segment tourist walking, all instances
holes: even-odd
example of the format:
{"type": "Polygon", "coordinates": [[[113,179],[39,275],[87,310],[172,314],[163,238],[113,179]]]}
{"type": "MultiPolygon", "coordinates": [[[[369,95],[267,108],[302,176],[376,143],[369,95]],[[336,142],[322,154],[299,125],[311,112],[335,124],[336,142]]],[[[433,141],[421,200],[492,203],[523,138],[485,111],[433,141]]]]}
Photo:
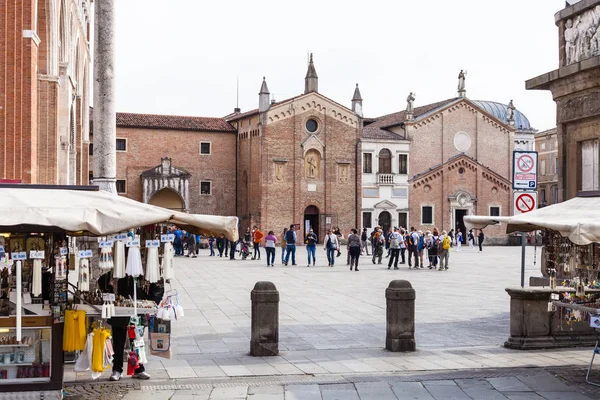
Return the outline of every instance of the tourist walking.
{"type": "Polygon", "coordinates": [[[448,235],[445,230],[441,232],[440,243],[438,247],[438,255],[440,260],[439,267],[438,271],[448,270],[448,265],[451,246],[452,240],[449,234],[448,235]]]}
{"type": "Polygon", "coordinates": [[[316,261],[316,245],[318,240],[317,236],[314,232],[313,229],[310,229],[308,234],[306,235],[305,240],[306,247],[307,251],[308,261],[307,267],[310,267],[311,263],[311,255],[312,257],[312,264],[314,268],[316,261]]]}
{"type": "Polygon", "coordinates": [[[215,247],[215,239],[213,235],[212,234],[208,240],[210,251],[209,257],[210,256],[215,256],[214,245],[215,247]]]}
{"type": "Polygon", "coordinates": [[[424,235],[422,231],[418,231],[418,235],[419,239],[418,243],[417,248],[420,264],[420,268],[424,268],[423,253],[424,253],[425,245],[425,239],[424,235]]]}
{"type": "Polygon", "coordinates": [[[274,263],[276,250],[276,245],[278,241],[274,235],[274,231],[269,231],[265,239],[265,247],[267,262],[267,267],[274,267],[274,263]]]}
{"type": "Polygon", "coordinates": [[[287,253],[285,259],[284,265],[288,266],[290,256],[290,252],[292,256],[292,265],[296,265],[296,245],[297,237],[296,233],[294,229],[294,225],[290,225],[289,230],[285,233],[286,249],[287,253]]]}
{"type": "Polygon", "coordinates": [[[285,258],[287,250],[286,234],[288,230],[287,226],[286,228],[283,229],[283,232],[281,238],[281,248],[282,246],[281,260],[282,264],[285,264],[285,258]]]}
{"type": "Polygon", "coordinates": [[[437,269],[438,261],[438,250],[440,243],[440,239],[438,229],[434,228],[432,232],[431,237],[428,244],[428,250],[430,266],[428,267],[431,269],[437,269]]]}
{"type": "Polygon", "coordinates": [[[188,252],[187,257],[191,257],[195,258],[197,257],[196,252],[196,236],[193,234],[188,232],[186,237],[187,247],[188,252]]]}
{"type": "Polygon", "coordinates": [[[378,260],[377,264],[381,264],[383,255],[384,243],[384,238],[382,233],[379,227],[376,227],[374,233],[372,237],[372,247],[373,245],[372,256],[373,254],[372,260],[373,264],[376,264],[376,259],[378,260]]]}
{"type": "Polygon", "coordinates": [[[461,249],[463,237],[462,233],[460,229],[457,229],[456,236],[456,244],[458,253],[460,250],[461,252],[461,249]]]}
{"type": "MultiPolygon", "coordinates": [[[[337,236],[338,240],[338,243],[340,243],[340,240],[345,238],[339,227],[335,227],[337,228],[334,228],[333,233],[337,236]]],[[[337,257],[341,256],[341,250],[340,246],[338,246],[337,253],[337,257]]],[[[348,261],[349,263],[349,259],[348,257],[348,261]]]]}
{"type": "Polygon", "coordinates": [[[484,241],[485,237],[482,229],[481,228],[478,236],[478,240],[479,252],[482,252],[482,245],[484,241]]]}
{"type": "Polygon", "coordinates": [[[394,269],[398,269],[398,262],[399,254],[401,250],[401,243],[404,241],[397,227],[394,227],[394,231],[388,237],[390,248],[391,257],[389,258],[388,265],[388,269],[391,269],[392,264],[394,264],[394,269]]]}
{"type": "Polygon", "coordinates": [[[237,251],[236,249],[237,245],[237,241],[229,241],[229,245],[230,249],[229,252],[229,256],[230,260],[235,260],[235,255],[237,251]]]}
{"type": "Polygon", "coordinates": [[[410,227],[411,231],[407,237],[408,259],[409,269],[412,265],[413,256],[414,260],[415,269],[419,268],[419,254],[418,252],[419,236],[417,232],[414,227],[410,227]]]}
{"type": "Polygon", "coordinates": [[[224,235],[222,234],[216,239],[217,249],[219,253],[219,257],[223,257],[224,248],[225,242],[226,240],[224,235]]]}
{"type": "Polygon", "coordinates": [[[473,231],[471,228],[468,233],[468,240],[469,246],[470,248],[474,248],[474,236],[473,231]]]}
{"type": "Polygon", "coordinates": [[[449,238],[450,236],[451,243],[451,247],[455,244],[455,240],[454,231],[452,228],[448,233],[449,238]]]}
{"type": "Polygon", "coordinates": [[[352,233],[348,236],[347,241],[347,250],[350,255],[350,270],[352,271],[354,266],[355,271],[359,271],[358,267],[358,263],[361,252],[362,247],[361,238],[358,234],[358,230],[354,228],[350,230],[352,233]]]}
{"type": "Polygon", "coordinates": [[[361,236],[361,241],[362,249],[361,253],[366,251],[366,255],[369,256],[368,245],[367,238],[368,240],[367,228],[363,228],[363,230],[361,236]]]}
{"type": "Polygon", "coordinates": [[[383,234],[385,242],[386,259],[390,257],[390,246],[389,237],[392,232],[392,228],[388,228],[390,229],[384,231],[383,234]]]}
{"type": "Polygon", "coordinates": [[[336,254],[339,247],[339,242],[338,237],[330,228],[327,232],[327,235],[324,241],[324,250],[326,250],[327,257],[328,261],[328,266],[333,267],[335,263],[336,254]]]}
{"type": "Polygon", "coordinates": [[[255,259],[259,260],[261,259],[260,250],[260,244],[264,236],[264,234],[259,230],[257,226],[254,226],[252,232],[252,239],[254,246],[254,251],[253,255],[252,260],[256,260],[255,259]]]}
{"type": "Polygon", "coordinates": [[[175,256],[183,256],[183,231],[179,228],[177,228],[173,233],[175,237],[174,242],[175,256]]]}
{"type": "Polygon", "coordinates": [[[400,252],[401,260],[400,264],[405,264],[406,262],[406,253],[407,245],[406,247],[407,239],[407,232],[403,229],[402,228],[399,232],[401,236],[400,247],[400,252]]]}

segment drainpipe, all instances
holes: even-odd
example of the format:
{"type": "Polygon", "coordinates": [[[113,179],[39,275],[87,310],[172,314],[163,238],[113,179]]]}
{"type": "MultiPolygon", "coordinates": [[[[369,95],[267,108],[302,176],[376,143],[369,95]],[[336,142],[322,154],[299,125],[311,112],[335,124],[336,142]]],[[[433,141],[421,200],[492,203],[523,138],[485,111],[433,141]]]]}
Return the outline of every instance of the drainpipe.
{"type": "MultiPolygon", "coordinates": [[[[355,146],[355,219],[357,230],[360,226],[360,218],[358,209],[359,209],[358,203],[359,197],[359,191],[361,194],[360,198],[362,199],[362,184],[359,188],[359,171],[360,173],[359,164],[359,146],[361,146],[361,140],[359,135],[359,139],[355,146]]],[[[360,132],[360,126],[359,128],[359,134],[360,132]]]]}

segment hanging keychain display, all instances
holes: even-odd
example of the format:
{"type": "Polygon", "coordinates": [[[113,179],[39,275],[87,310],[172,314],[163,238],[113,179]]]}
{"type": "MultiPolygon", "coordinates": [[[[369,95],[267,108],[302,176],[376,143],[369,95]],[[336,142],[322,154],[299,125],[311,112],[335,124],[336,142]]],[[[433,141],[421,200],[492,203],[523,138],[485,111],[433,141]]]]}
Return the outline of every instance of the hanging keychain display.
{"type": "Polygon", "coordinates": [[[34,245],[34,250],[30,250],[30,257],[33,261],[32,281],[31,294],[36,297],[42,295],[42,262],[45,257],[45,250],[38,250],[37,245],[38,244],[34,245]]]}
{"type": "Polygon", "coordinates": [[[159,256],[158,252],[160,244],[160,240],[146,240],[146,250],[147,254],[146,263],[146,272],[144,276],[148,282],[152,283],[156,283],[160,279],[159,268],[159,256]]]}
{"type": "Polygon", "coordinates": [[[172,242],[174,241],[175,235],[173,234],[165,234],[161,236],[161,240],[164,244],[163,251],[163,255],[161,268],[162,272],[162,276],[165,282],[169,281],[174,278],[174,267],[173,269],[174,250],[172,242]]]}
{"type": "Polygon", "coordinates": [[[99,268],[104,270],[108,270],[113,269],[114,265],[113,260],[113,251],[112,249],[113,245],[113,241],[107,240],[109,241],[100,241],[99,244],[100,249],[99,268]]]}

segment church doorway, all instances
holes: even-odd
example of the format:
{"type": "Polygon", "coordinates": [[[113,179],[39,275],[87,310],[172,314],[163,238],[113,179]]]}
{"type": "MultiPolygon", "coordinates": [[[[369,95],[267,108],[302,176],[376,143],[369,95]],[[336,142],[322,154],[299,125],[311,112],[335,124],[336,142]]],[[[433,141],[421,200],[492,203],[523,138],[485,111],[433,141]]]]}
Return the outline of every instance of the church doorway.
{"type": "Polygon", "coordinates": [[[313,229],[314,233],[316,233],[319,240],[321,240],[319,229],[319,209],[315,206],[311,205],[306,208],[304,214],[304,237],[307,235],[310,229],[313,229]]]}
{"type": "Polygon", "coordinates": [[[383,232],[387,232],[390,229],[391,225],[391,215],[388,211],[384,211],[379,214],[378,223],[378,225],[382,227],[383,231],[383,232]]]}
{"type": "Polygon", "coordinates": [[[184,205],[181,196],[176,192],[172,189],[168,188],[164,188],[156,192],[149,200],[149,204],[173,210],[180,211],[184,211],[184,205]]]}
{"type": "Polygon", "coordinates": [[[463,235],[462,238],[462,243],[466,243],[467,235],[466,225],[464,223],[464,216],[466,216],[468,210],[462,209],[455,209],[455,232],[458,232],[459,228],[463,235]]]}

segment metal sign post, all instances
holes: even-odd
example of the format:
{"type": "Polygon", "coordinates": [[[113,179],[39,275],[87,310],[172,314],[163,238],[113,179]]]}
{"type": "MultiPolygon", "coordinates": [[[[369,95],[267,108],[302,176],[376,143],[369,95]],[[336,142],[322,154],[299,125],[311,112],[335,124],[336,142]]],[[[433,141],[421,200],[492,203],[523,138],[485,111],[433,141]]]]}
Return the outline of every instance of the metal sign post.
{"type": "MultiPolygon", "coordinates": [[[[537,186],[538,176],[537,171],[538,157],[538,153],[534,151],[524,151],[514,150],[513,155],[513,215],[518,215],[532,211],[537,208],[537,186]]],[[[527,232],[521,232],[521,245],[522,249],[521,260],[521,287],[525,287],[525,252],[527,236],[527,232]]]]}

